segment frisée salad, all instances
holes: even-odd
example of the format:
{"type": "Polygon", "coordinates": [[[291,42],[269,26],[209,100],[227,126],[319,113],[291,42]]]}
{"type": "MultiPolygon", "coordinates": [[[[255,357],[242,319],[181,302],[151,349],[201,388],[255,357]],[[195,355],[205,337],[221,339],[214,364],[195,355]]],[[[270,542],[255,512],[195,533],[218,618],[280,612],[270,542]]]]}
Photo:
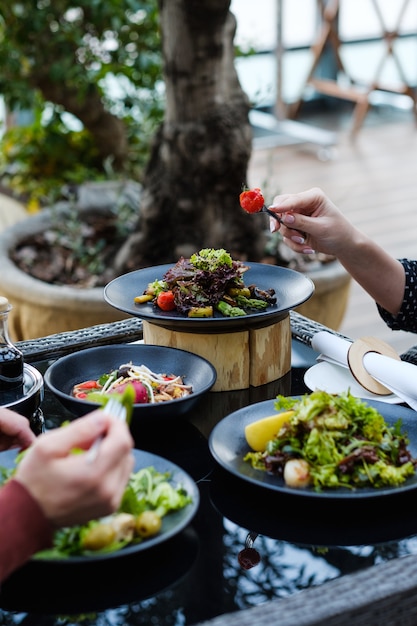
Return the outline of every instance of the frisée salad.
{"type": "MultiPolygon", "coordinates": [[[[409,443],[407,434],[402,432],[400,420],[393,426],[388,425],[381,414],[373,407],[348,392],[337,395],[318,390],[301,398],[276,397],[275,410],[284,412],[277,431],[266,443],[263,450],[253,448],[243,458],[256,469],[282,477],[287,486],[298,488],[309,487],[317,491],[344,487],[350,489],[367,487],[380,488],[390,486],[398,486],[414,475],[417,462],[407,447],[409,443]]],[[[262,419],[258,425],[249,427],[258,431],[262,426],[262,419]]]]}
{"type": "MultiPolygon", "coordinates": [[[[163,518],[171,513],[184,508],[192,502],[192,498],[182,486],[174,483],[170,472],[159,472],[149,465],[132,474],[126,487],[118,510],[111,515],[98,519],[92,520],[85,524],[62,528],[55,531],[52,548],[34,554],[34,559],[64,559],[77,556],[93,556],[117,551],[129,545],[138,544],[162,532],[163,518]]],[[[0,468],[0,484],[12,476],[15,470],[11,468],[0,468]]]]}

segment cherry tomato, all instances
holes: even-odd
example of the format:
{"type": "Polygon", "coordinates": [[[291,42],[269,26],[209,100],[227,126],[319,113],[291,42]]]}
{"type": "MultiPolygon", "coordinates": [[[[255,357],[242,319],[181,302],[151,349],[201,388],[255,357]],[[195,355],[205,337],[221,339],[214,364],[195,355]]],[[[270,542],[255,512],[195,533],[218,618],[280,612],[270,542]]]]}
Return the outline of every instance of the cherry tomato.
{"type": "Polygon", "coordinates": [[[100,389],[101,387],[99,383],[95,380],[89,380],[78,384],[74,388],[74,397],[83,399],[87,397],[89,392],[95,389],[100,389]]]}
{"type": "Polygon", "coordinates": [[[240,205],[246,212],[251,213],[256,213],[260,211],[264,205],[265,201],[260,189],[259,188],[255,188],[251,190],[244,190],[240,195],[240,205]]]}
{"type": "Polygon", "coordinates": [[[86,381],[77,385],[77,389],[95,389],[100,388],[100,386],[97,382],[96,380],[89,380],[87,381],[86,381]]]}
{"type": "Polygon", "coordinates": [[[172,291],[161,291],[157,298],[156,303],[159,308],[164,311],[173,311],[176,307],[174,300],[174,295],[172,291]]]}

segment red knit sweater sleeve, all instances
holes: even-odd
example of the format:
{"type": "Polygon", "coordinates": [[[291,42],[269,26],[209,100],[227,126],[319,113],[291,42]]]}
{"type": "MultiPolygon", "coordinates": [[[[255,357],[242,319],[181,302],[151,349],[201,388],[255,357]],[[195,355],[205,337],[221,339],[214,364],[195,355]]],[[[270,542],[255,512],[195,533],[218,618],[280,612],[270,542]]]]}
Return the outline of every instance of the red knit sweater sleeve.
{"type": "Polygon", "coordinates": [[[25,487],[18,480],[10,479],[0,490],[0,582],[6,578],[16,569],[22,565],[36,552],[51,546],[54,530],[52,525],[44,515],[40,507],[25,487]]]}

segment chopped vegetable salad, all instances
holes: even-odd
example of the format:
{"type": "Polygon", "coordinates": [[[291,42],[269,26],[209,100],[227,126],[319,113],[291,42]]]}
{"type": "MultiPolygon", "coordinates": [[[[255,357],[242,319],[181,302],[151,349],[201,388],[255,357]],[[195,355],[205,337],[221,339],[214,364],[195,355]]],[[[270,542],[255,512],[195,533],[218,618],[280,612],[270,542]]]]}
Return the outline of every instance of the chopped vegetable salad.
{"type": "Polygon", "coordinates": [[[226,250],[205,248],[193,255],[188,259],[181,257],[175,265],[167,271],[163,277],[149,284],[143,294],[136,296],[133,301],[137,304],[152,302],[156,308],[162,311],[176,311],[188,317],[202,318],[207,317],[213,317],[216,310],[226,317],[237,317],[244,316],[249,313],[262,312],[269,306],[276,303],[273,289],[263,290],[254,285],[245,286],[243,275],[250,268],[242,262],[234,260],[226,250]]]}
{"type": "Polygon", "coordinates": [[[154,372],[144,365],[135,365],[131,363],[121,364],[118,368],[108,373],[104,373],[96,380],[89,380],[81,382],[73,387],[72,393],[74,397],[95,402],[100,402],[111,394],[115,393],[123,394],[129,386],[134,390],[134,403],[138,404],[156,403],[178,399],[191,394],[193,390],[191,385],[185,384],[181,376],[173,374],[164,374],[154,372]]]}

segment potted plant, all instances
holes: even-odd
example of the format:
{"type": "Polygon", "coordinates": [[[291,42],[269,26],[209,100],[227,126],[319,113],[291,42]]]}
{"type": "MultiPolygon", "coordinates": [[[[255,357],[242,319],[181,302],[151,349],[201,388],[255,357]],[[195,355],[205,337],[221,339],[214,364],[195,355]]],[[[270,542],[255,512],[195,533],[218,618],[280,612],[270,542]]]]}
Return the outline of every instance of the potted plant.
{"type": "Polygon", "coordinates": [[[79,187],[77,198],[59,202],[6,228],[0,234],[0,293],[8,298],[14,307],[8,324],[14,341],[46,336],[50,334],[123,319],[128,317],[107,304],[103,297],[103,286],[113,277],[112,260],[127,237],[137,217],[141,194],[141,185],[130,181],[110,181],[106,183],[88,183],[79,187]]]}

